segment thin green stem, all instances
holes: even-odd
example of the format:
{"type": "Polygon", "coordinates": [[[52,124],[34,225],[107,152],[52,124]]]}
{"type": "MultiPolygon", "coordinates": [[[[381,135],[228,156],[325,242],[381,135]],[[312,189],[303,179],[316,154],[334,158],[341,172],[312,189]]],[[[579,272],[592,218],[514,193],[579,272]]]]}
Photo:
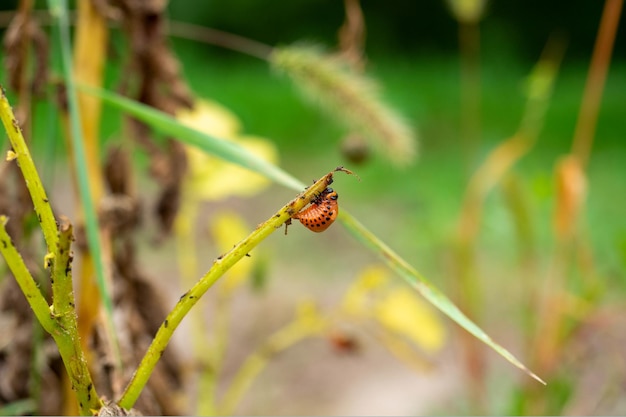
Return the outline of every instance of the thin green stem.
{"type": "Polygon", "coordinates": [[[130,409],[135,403],[178,325],[191,309],[213,284],[227,271],[267,237],[279,228],[295,214],[316,198],[332,182],[333,172],[330,172],[315,183],[282,208],[274,215],[258,227],[246,238],[233,247],[230,251],[215,260],[210,270],[187,292],[183,295],[160,327],[154,339],[118,403],[123,409],[130,409]]]}
{"type": "Polygon", "coordinates": [[[13,150],[11,157],[16,159],[22,173],[29,192],[42,229],[49,253],[54,253],[57,242],[57,230],[55,218],[48,200],[46,193],[35,166],[25,141],[20,127],[6,96],[4,89],[0,85],[0,117],[6,131],[13,150]]]}
{"type": "MultiPolygon", "coordinates": [[[[0,250],[33,311],[42,326],[54,339],[58,347],[62,359],[72,383],[72,388],[76,394],[80,409],[82,415],[91,415],[96,411],[100,409],[102,404],[93,385],[83,353],[81,349],[77,332],[76,316],[71,293],[71,275],[67,276],[62,284],[56,288],[54,283],[52,289],[67,291],[67,282],[69,282],[70,295],[55,295],[55,299],[66,302],[67,306],[60,306],[61,315],[58,311],[52,311],[38,288],[37,284],[28,270],[21,256],[13,244],[5,228],[7,216],[0,216],[0,250]]],[[[67,263],[61,264],[59,260],[65,257],[56,255],[52,258],[53,268],[66,268],[67,263]]],[[[68,230],[62,231],[60,241],[69,241],[71,234],[71,228],[69,228],[69,238],[67,234],[68,230]]]]}
{"type": "Polygon", "coordinates": [[[294,321],[274,334],[254,353],[248,357],[235,375],[229,388],[224,395],[223,400],[218,410],[220,415],[233,415],[236,407],[240,403],[243,396],[260,372],[264,369],[271,358],[278,353],[283,351],[297,343],[307,338],[320,333],[326,328],[328,321],[319,316],[315,321],[308,317],[304,320],[298,316],[294,321]]]}
{"type": "Polygon", "coordinates": [[[47,0],[51,15],[57,20],[59,31],[59,40],[62,62],[64,79],[66,86],[70,118],[71,136],[80,199],[85,217],[85,228],[91,255],[94,260],[97,282],[106,314],[105,327],[113,345],[117,364],[121,366],[121,355],[113,321],[113,305],[106,279],[105,267],[107,267],[103,261],[103,251],[100,239],[99,225],[88,176],[87,158],[82,133],[79,107],[74,77],[70,47],[69,23],[67,13],[67,0],[47,0]]]}
{"type": "Polygon", "coordinates": [[[53,333],[56,329],[56,325],[50,313],[49,306],[45,299],[41,293],[38,286],[26,266],[23,259],[13,244],[11,237],[8,234],[5,227],[8,220],[6,216],[0,214],[0,251],[6,261],[9,268],[13,274],[21,290],[24,294],[35,315],[42,326],[48,333],[53,333]]]}

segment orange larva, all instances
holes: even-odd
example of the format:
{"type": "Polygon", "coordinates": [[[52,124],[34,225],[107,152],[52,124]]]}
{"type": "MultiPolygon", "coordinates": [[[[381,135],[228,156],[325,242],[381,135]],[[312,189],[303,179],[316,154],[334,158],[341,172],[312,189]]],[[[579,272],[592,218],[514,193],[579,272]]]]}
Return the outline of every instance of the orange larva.
{"type": "Polygon", "coordinates": [[[311,204],[308,208],[300,212],[293,216],[294,219],[298,219],[305,227],[314,232],[321,232],[327,229],[335,220],[338,214],[338,194],[331,188],[326,188],[311,204]]]}

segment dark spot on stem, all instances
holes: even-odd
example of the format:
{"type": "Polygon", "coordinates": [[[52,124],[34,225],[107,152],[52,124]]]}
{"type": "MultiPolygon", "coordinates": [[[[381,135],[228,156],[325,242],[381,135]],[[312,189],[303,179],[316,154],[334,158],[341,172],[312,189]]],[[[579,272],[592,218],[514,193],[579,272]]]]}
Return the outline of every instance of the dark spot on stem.
{"type": "Polygon", "coordinates": [[[246,253],[245,255],[246,257],[250,257],[252,256],[248,253],[246,253]]]}
{"type": "Polygon", "coordinates": [[[2,244],[4,249],[8,248],[6,247],[8,246],[6,241],[4,240],[2,240],[2,244]]]}
{"type": "Polygon", "coordinates": [[[164,322],[164,327],[167,328],[168,328],[169,323],[167,319],[165,319],[164,322]]]}
{"type": "Polygon", "coordinates": [[[179,301],[181,301],[187,296],[188,292],[185,292],[179,299],[179,301]]]}
{"type": "Polygon", "coordinates": [[[47,198],[43,198],[44,203],[49,203],[49,200],[47,198]]]}

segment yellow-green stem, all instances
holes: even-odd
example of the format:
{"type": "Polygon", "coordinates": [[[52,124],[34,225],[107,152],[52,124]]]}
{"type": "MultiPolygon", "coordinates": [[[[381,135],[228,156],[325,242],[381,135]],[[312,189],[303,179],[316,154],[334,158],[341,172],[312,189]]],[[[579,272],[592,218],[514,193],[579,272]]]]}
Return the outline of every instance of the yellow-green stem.
{"type": "Polygon", "coordinates": [[[287,349],[296,343],[314,335],[318,334],[324,330],[328,322],[322,318],[315,321],[303,320],[299,316],[291,323],[271,336],[265,344],[253,354],[248,357],[234,377],[230,386],[224,397],[219,409],[219,415],[233,415],[236,407],[240,403],[243,396],[256,377],[265,367],[270,359],[276,354],[287,349]]]}
{"type": "Polygon", "coordinates": [[[0,251],[6,261],[9,268],[13,274],[21,290],[24,294],[35,315],[42,326],[48,333],[52,333],[55,329],[55,324],[50,312],[48,303],[42,295],[36,282],[33,278],[26,266],[21,256],[13,244],[11,238],[8,234],[5,227],[8,220],[6,216],[0,214],[0,251]]]}
{"type": "Polygon", "coordinates": [[[44,188],[24,139],[21,129],[5,94],[4,88],[0,85],[0,117],[6,131],[18,164],[23,175],[42,229],[49,253],[54,253],[57,243],[57,231],[56,222],[44,188]]]}
{"type": "MultiPolygon", "coordinates": [[[[72,387],[76,395],[82,415],[92,415],[100,409],[102,404],[93,385],[83,353],[80,346],[77,329],[76,318],[71,289],[71,276],[68,272],[61,283],[53,283],[53,290],[60,292],[53,294],[59,305],[59,311],[51,311],[50,307],[39,290],[37,285],[6,231],[5,225],[8,220],[6,216],[0,216],[0,250],[33,311],[44,329],[51,334],[57,345],[62,359],[72,383],[72,387]]],[[[61,250],[55,253],[53,260],[53,275],[58,279],[59,269],[65,270],[69,256],[69,242],[71,238],[71,229],[67,226],[62,228],[60,241],[68,248],[64,255],[60,255],[61,250]]]]}
{"type": "Polygon", "coordinates": [[[245,239],[224,255],[215,260],[210,270],[202,277],[198,283],[182,296],[179,301],[160,327],[154,339],[118,403],[123,408],[130,409],[136,401],[173,334],[175,330],[193,306],[197,303],[199,299],[221,276],[267,237],[279,228],[288,220],[313,200],[332,182],[333,171],[323,177],[302,193],[262,224],[245,239]]]}

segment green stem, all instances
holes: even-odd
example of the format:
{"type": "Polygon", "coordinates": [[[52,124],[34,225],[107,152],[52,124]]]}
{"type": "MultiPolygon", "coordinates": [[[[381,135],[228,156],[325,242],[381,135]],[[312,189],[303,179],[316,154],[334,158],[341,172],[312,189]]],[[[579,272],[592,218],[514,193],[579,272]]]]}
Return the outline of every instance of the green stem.
{"type": "Polygon", "coordinates": [[[267,237],[279,228],[295,214],[316,198],[332,181],[334,171],[323,177],[282,208],[274,215],[258,227],[245,239],[240,242],[227,253],[215,260],[210,270],[202,277],[198,283],[182,296],[179,301],[160,327],[154,339],[118,403],[123,409],[130,409],[135,403],[178,325],[200,298],[221,276],[267,237]]]}
{"type": "Polygon", "coordinates": [[[75,165],[77,172],[79,195],[85,218],[85,228],[89,249],[94,262],[97,282],[106,314],[105,326],[107,335],[111,340],[114,350],[116,364],[121,367],[121,355],[113,321],[113,305],[110,291],[107,284],[105,269],[107,265],[103,262],[103,248],[100,240],[99,225],[88,176],[87,158],[83,139],[78,101],[75,84],[70,47],[69,22],[67,10],[67,0],[47,0],[51,15],[57,20],[59,31],[59,37],[64,79],[66,86],[70,118],[71,138],[75,165]]]}
{"type": "Polygon", "coordinates": [[[4,89],[0,85],[0,117],[6,131],[14,153],[12,157],[16,159],[22,173],[29,192],[42,229],[49,253],[54,253],[57,242],[57,231],[56,222],[44,188],[37,171],[25,141],[20,127],[6,96],[4,89]]]}
{"type": "Polygon", "coordinates": [[[11,237],[8,234],[5,226],[8,220],[6,216],[0,214],[0,251],[6,261],[9,268],[13,274],[21,290],[25,296],[36,317],[46,331],[52,334],[56,329],[56,325],[50,313],[49,306],[45,299],[41,293],[38,286],[26,266],[23,259],[13,244],[11,237]]]}
{"type": "MultiPolygon", "coordinates": [[[[53,291],[69,291],[69,294],[60,294],[55,292],[55,299],[59,301],[59,311],[51,311],[50,307],[46,301],[7,232],[5,226],[8,219],[4,216],[0,216],[0,250],[33,311],[42,326],[54,339],[58,347],[62,359],[72,383],[72,387],[76,395],[82,415],[91,415],[101,408],[102,404],[94,388],[84,356],[80,346],[77,330],[76,318],[71,289],[71,275],[66,273],[60,284],[53,283],[53,291]]],[[[69,242],[71,238],[71,228],[65,222],[62,228],[60,242],[67,242],[66,255],[59,255],[62,251],[55,254],[53,262],[53,275],[57,277],[61,268],[64,272],[68,265],[64,260],[69,260],[69,242]]]]}

